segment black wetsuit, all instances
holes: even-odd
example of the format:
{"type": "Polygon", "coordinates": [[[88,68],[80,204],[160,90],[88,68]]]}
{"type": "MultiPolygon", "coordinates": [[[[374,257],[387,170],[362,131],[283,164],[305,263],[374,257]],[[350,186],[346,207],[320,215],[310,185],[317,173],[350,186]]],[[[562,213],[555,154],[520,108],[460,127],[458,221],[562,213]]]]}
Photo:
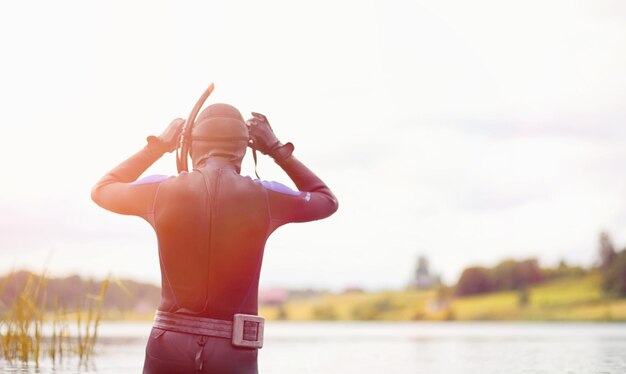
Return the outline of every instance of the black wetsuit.
{"type": "MultiPolygon", "coordinates": [[[[277,228],[285,223],[317,220],[328,216],[337,210],[337,200],[324,182],[291,155],[279,163],[300,191],[294,191],[279,183],[255,180],[240,175],[235,167],[219,157],[208,158],[198,169],[172,177],[154,176],[135,181],[160,156],[146,147],[105,175],[92,190],[92,198],[102,207],[117,213],[140,216],[150,223],[157,235],[162,281],[162,298],[158,310],[231,321],[235,313],[257,314],[258,306],[257,295],[259,277],[265,243],[270,234],[277,228]]],[[[234,347],[228,339],[153,329],[146,350],[144,373],[172,373],[197,372],[200,364],[204,373],[257,373],[257,349],[234,347]]]]}

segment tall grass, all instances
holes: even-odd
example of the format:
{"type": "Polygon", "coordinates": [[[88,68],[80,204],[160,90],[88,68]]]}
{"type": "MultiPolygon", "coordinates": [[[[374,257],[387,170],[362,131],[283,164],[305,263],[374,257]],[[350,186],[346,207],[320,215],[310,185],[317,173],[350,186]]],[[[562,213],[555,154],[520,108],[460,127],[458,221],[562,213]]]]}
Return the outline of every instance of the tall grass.
{"type": "MultiPolygon", "coordinates": [[[[103,280],[98,294],[87,293],[84,298],[77,300],[75,311],[70,313],[65,305],[60,305],[58,296],[54,294],[51,305],[48,299],[46,271],[37,276],[30,273],[23,287],[7,305],[0,301],[0,358],[4,358],[10,365],[22,364],[27,365],[34,363],[35,367],[39,368],[40,360],[47,358],[51,360],[53,366],[62,362],[65,357],[78,356],[80,364],[85,364],[93,354],[97,339],[97,333],[102,313],[103,302],[109,283],[109,279],[103,280]],[[73,320],[76,324],[77,332],[75,337],[70,335],[70,324],[73,320]],[[44,336],[44,325],[50,330],[48,336],[44,336]]],[[[0,286],[0,300],[1,300],[12,277],[11,273],[0,286]]]]}

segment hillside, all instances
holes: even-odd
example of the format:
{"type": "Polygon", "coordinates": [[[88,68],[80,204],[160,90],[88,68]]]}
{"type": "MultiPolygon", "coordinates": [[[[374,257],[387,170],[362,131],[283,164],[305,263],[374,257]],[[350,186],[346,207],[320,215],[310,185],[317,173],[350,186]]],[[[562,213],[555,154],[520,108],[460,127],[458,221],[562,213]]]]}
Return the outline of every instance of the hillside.
{"type": "Polygon", "coordinates": [[[614,299],[604,296],[600,287],[601,277],[599,273],[591,273],[585,276],[564,278],[544,283],[530,288],[525,294],[514,291],[500,292],[468,297],[438,299],[437,291],[393,291],[374,293],[364,293],[352,292],[340,294],[325,294],[306,299],[288,301],[280,306],[261,306],[260,314],[269,319],[300,320],[423,320],[430,321],[453,320],[463,321],[480,320],[509,321],[626,321],[626,298],[614,299]]]}
{"type": "MultiPolygon", "coordinates": [[[[59,305],[70,311],[76,310],[78,303],[85,304],[88,295],[93,295],[98,293],[102,284],[102,280],[94,280],[84,279],[76,275],[60,278],[46,277],[42,279],[40,276],[26,271],[19,271],[0,277],[0,307],[5,307],[11,305],[17,296],[21,293],[28,281],[35,286],[40,283],[45,285],[45,293],[41,292],[39,297],[40,301],[45,295],[46,304],[48,310],[52,309],[56,298],[59,305]]],[[[149,316],[154,313],[160,299],[160,288],[152,284],[123,279],[124,280],[112,279],[105,295],[103,305],[105,317],[116,318],[126,318],[127,316],[139,314],[149,316]]]]}

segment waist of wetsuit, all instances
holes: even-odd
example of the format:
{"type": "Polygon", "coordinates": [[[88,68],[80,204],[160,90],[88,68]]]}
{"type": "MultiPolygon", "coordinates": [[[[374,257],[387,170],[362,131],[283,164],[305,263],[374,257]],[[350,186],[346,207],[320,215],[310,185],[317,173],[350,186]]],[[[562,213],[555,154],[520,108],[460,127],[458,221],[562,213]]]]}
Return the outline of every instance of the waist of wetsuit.
{"type": "Polygon", "coordinates": [[[252,348],[261,348],[263,344],[264,322],[264,318],[259,316],[243,314],[235,314],[232,320],[223,320],[204,317],[193,316],[157,310],[154,320],[154,327],[168,331],[173,331],[191,334],[209,336],[230,339],[234,346],[252,348]]]}

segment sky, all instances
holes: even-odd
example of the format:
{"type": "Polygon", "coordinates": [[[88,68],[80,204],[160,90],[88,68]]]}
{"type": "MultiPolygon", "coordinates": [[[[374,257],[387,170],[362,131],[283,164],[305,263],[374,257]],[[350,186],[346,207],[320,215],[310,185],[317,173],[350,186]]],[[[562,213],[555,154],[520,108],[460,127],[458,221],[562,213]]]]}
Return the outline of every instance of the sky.
{"type": "MultiPolygon", "coordinates": [[[[584,0],[504,1],[325,1],[308,2],[264,1],[193,2],[189,1],[28,1],[0,3],[0,89],[2,128],[0,203],[0,274],[18,268],[46,269],[54,275],[114,276],[158,283],[160,279],[155,237],[150,226],[140,219],[106,212],[90,200],[90,189],[103,174],[144,146],[146,136],[159,133],[176,117],[185,118],[210,81],[217,87],[208,102],[229,102],[248,116],[252,110],[266,114],[279,139],[295,144],[295,155],[327,183],[339,199],[339,212],[325,220],[282,227],[267,242],[260,287],[386,289],[404,287],[410,280],[419,255],[428,257],[432,269],[451,284],[465,267],[478,264],[490,266],[506,258],[537,258],[547,267],[561,260],[587,266],[595,261],[599,231],[608,230],[619,248],[626,246],[626,45],[626,3],[619,1],[584,0]]],[[[263,157],[258,167],[261,178],[294,185],[270,159],[263,157]]],[[[176,174],[174,156],[168,153],[144,174],[176,174]]],[[[241,174],[255,175],[249,153],[241,174]]]]}

